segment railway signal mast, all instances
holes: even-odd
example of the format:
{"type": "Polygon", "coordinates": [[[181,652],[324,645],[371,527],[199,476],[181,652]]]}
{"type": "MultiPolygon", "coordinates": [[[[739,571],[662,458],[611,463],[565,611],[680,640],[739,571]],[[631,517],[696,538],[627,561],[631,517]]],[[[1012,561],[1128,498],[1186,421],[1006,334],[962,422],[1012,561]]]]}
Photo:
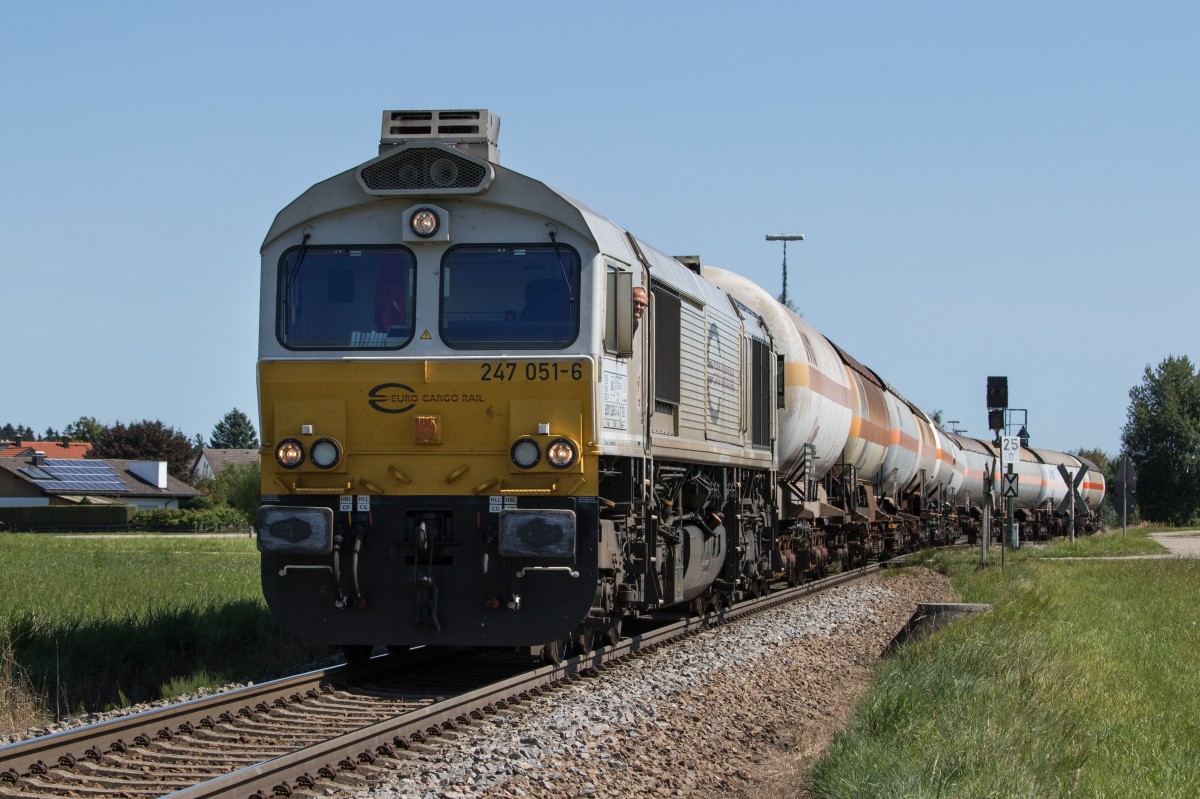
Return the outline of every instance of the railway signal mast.
{"type": "MultiPolygon", "coordinates": [[[[988,376],[987,383],[988,428],[994,432],[997,446],[1002,445],[1001,433],[1004,429],[1008,402],[1008,385],[1006,376],[988,376]]],[[[990,509],[994,506],[995,496],[995,485],[988,492],[988,501],[985,507],[985,519],[981,563],[986,564],[987,549],[990,544],[990,509]]],[[[1012,525],[1012,502],[1008,501],[1009,481],[1006,480],[1004,494],[1008,510],[1006,535],[1011,535],[1012,525]]],[[[1005,457],[1008,467],[1006,477],[1017,478],[1012,472],[1014,464],[1005,457]]],[[[1013,478],[1011,487],[1015,494],[1016,482],[1013,478]]],[[[992,469],[989,478],[994,479],[995,469],[992,469]]],[[[1003,565],[1003,543],[1002,545],[1002,567],[1003,565]]]]}

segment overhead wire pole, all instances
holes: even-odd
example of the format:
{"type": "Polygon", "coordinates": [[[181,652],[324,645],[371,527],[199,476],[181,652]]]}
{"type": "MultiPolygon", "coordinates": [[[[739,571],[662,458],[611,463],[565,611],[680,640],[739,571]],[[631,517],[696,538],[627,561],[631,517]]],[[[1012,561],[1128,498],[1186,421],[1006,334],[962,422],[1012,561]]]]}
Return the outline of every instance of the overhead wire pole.
{"type": "Polygon", "coordinates": [[[786,253],[788,241],[803,241],[806,237],[802,234],[766,234],[766,241],[783,241],[782,287],[779,297],[779,302],[786,307],[791,308],[787,295],[787,268],[786,253]]]}

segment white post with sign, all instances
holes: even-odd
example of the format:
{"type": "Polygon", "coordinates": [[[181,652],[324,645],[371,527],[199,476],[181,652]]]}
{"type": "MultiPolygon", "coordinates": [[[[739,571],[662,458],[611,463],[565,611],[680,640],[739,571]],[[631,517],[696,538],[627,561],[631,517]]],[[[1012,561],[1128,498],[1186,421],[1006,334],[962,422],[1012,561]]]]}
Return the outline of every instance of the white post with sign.
{"type": "Polygon", "coordinates": [[[1021,445],[1019,436],[1006,436],[1001,437],[1001,468],[1003,476],[1002,481],[1005,485],[1004,495],[1006,504],[1006,536],[1010,546],[1015,549],[1018,545],[1014,532],[1014,520],[1013,503],[1016,496],[1016,480],[1015,467],[1020,457],[1020,449],[1021,445]]]}
{"type": "Polygon", "coordinates": [[[1003,436],[1001,440],[1002,460],[1002,470],[1008,472],[1014,471],[1016,463],[1020,460],[1020,438],[1016,436],[1003,436]]]}

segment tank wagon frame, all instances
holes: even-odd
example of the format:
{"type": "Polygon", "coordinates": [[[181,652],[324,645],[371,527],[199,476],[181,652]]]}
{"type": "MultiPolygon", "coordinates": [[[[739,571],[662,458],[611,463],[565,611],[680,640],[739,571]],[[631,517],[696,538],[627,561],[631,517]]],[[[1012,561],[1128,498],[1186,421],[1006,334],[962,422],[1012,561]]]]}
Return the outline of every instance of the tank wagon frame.
{"type": "MultiPolygon", "coordinates": [[[[357,657],[376,645],[532,646],[552,660],[619,636],[623,619],[670,605],[702,610],[764,593],[776,578],[794,582],[972,532],[995,455],[989,444],[947,434],[917,407],[749,280],[690,257],[670,257],[581,203],[498,162],[499,118],[484,110],[385,112],[379,155],[310,188],[278,214],[262,246],[259,382],[263,500],[257,524],[264,595],[283,626],[310,640],[338,645],[357,657]],[[633,308],[638,288],[648,292],[644,315],[633,308]]],[[[1021,511],[1029,529],[1054,532],[1053,504],[1067,488],[1056,466],[1088,470],[1084,498],[1093,511],[1104,491],[1095,468],[1061,452],[1023,450],[1021,511]]]]}

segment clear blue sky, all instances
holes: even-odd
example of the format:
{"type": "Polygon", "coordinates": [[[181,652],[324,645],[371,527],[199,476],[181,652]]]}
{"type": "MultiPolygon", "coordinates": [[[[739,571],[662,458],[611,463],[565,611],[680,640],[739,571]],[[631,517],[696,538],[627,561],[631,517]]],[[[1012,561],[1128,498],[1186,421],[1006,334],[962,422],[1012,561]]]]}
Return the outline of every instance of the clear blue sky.
{"type": "Polygon", "coordinates": [[[984,436],[986,376],[1008,375],[1011,406],[1028,408],[1033,445],[1062,450],[1093,446],[1116,453],[1132,386],[1169,354],[1200,358],[1195,310],[1200,294],[1200,5],[1193,2],[858,2],[392,2],[4,3],[0,75],[0,293],[5,309],[0,422],[59,429],[85,414],[105,423],[154,419],[204,437],[236,405],[257,421],[255,374],[259,246],[276,211],[312,184],[374,156],[383,108],[488,108],[501,115],[500,160],[580,199],[666,252],[700,256],[779,291],[781,249],[765,233],[804,233],[808,241],[789,246],[789,292],[809,322],[922,406],[984,436]]]}

